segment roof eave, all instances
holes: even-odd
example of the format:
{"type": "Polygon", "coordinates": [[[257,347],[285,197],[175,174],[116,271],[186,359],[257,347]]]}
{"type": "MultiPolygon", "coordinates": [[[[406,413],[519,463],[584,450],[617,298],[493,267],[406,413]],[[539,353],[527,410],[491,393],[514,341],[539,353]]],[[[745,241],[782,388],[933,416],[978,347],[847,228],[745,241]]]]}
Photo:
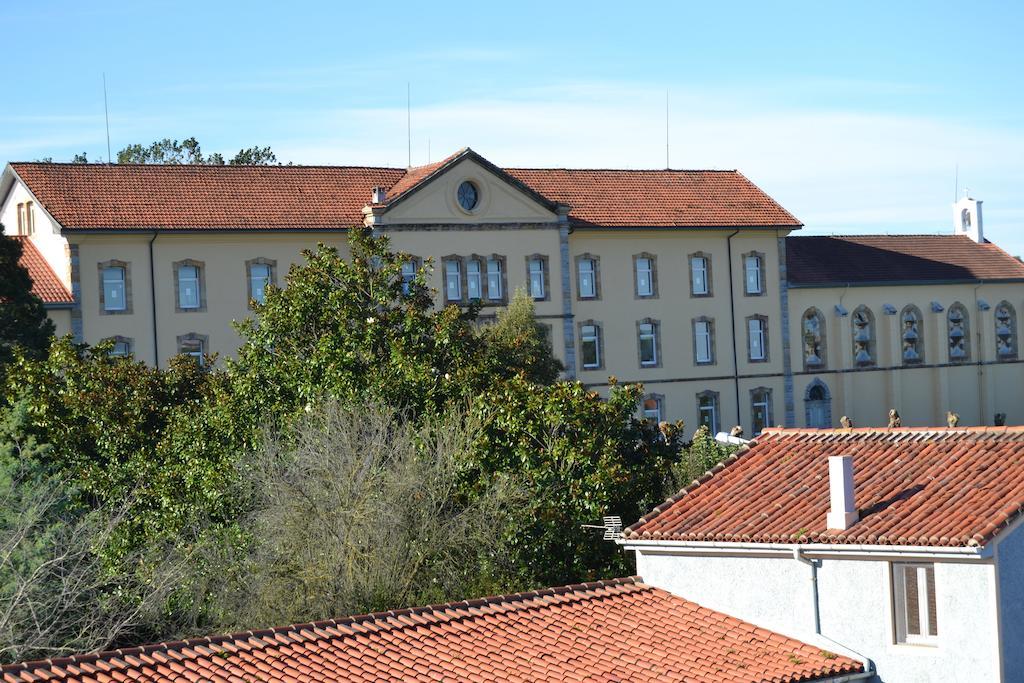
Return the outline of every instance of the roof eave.
{"type": "Polygon", "coordinates": [[[992,555],[991,543],[981,546],[922,546],[840,543],[836,544],[822,543],[789,543],[714,541],[690,541],[663,539],[621,538],[615,541],[626,550],[645,551],[666,554],[677,554],[711,556],[733,555],[750,556],[792,556],[794,549],[799,549],[802,554],[808,557],[842,559],[876,559],[880,558],[917,559],[939,559],[973,561],[988,560],[992,555]]]}

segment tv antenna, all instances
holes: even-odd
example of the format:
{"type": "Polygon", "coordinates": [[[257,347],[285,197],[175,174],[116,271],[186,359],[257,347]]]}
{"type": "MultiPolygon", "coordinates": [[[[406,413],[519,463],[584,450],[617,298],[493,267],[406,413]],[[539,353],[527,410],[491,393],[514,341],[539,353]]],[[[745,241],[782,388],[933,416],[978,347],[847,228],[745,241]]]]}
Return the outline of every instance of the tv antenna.
{"type": "Polygon", "coordinates": [[[408,155],[407,159],[409,168],[412,168],[411,159],[411,86],[410,82],[407,82],[407,139],[408,155]]]}
{"type": "Polygon", "coordinates": [[[110,140],[109,117],[105,72],[102,73],[103,81],[104,107],[105,115],[106,136],[107,148],[107,164],[111,164],[111,149],[110,140]]]}

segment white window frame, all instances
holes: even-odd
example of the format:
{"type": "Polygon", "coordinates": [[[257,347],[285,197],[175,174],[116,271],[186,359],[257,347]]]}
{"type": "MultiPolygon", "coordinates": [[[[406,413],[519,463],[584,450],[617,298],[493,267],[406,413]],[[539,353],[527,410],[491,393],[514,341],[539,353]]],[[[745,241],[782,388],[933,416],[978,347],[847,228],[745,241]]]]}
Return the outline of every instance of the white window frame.
{"type": "MultiPolygon", "coordinates": [[[[933,581],[935,574],[935,563],[891,563],[893,606],[895,629],[895,637],[897,644],[921,645],[935,646],[938,642],[938,633],[929,633],[931,620],[929,592],[937,599],[935,586],[928,582],[928,570],[931,570],[933,581]],[[919,627],[924,633],[909,633],[909,604],[907,600],[906,570],[911,569],[916,572],[917,584],[918,621],[919,627]]],[[[936,631],[938,628],[938,620],[936,614],[936,631]]]]}
{"type": "Polygon", "coordinates": [[[641,411],[644,417],[658,423],[662,422],[663,406],[663,399],[659,396],[649,395],[641,398],[641,411]],[[649,401],[655,401],[655,408],[652,410],[648,409],[645,404],[649,401]]]}
{"type": "Polygon", "coordinates": [[[744,257],[745,289],[746,294],[762,294],[764,290],[763,273],[763,266],[761,257],[755,254],[751,254],[744,257]]]}
{"type": "Polygon", "coordinates": [[[502,285],[502,264],[500,259],[493,257],[487,259],[487,298],[491,300],[500,300],[503,298],[502,285]]]}
{"type": "Polygon", "coordinates": [[[690,258],[691,278],[691,293],[695,295],[705,295],[709,294],[708,277],[707,257],[701,256],[694,256],[690,258]],[[701,285],[699,288],[698,283],[701,285]]]}
{"type": "Polygon", "coordinates": [[[706,413],[711,414],[710,425],[713,437],[719,428],[718,415],[718,402],[717,395],[713,394],[705,394],[698,397],[698,425],[703,424],[703,420],[699,419],[706,413]],[[701,405],[704,399],[708,399],[711,405],[705,406],[701,405]]]}
{"type": "Polygon", "coordinates": [[[481,264],[478,259],[473,258],[468,260],[466,266],[466,281],[467,297],[470,301],[482,299],[483,289],[483,281],[481,264]]]}
{"type": "Polygon", "coordinates": [[[644,256],[636,257],[636,289],[638,297],[651,297],[654,295],[653,274],[654,267],[652,258],[644,256]],[[642,287],[643,277],[644,273],[646,276],[646,288],[642,287]],[[642,263],[646,263],[646,268],[642,267],[642,263]]]}
{"type": "Polygon", "coordinates": [[[256,302],[261,304],[265,303],[265,295],[266,287],[271,283],[272,277],[272,266],[267,263],[260,263],[251,263],[249,267],[249,274],[251,297],[256,302]],[[257,275],[257,271],[263,271],[264,275],[257,275]]]}
{"type": "Polygon", "coordinates": [[[695,364],[709,364],[713,362],[713,353],[711,325],[709,321],[699,320],[694,322],[695,350],[695,364]],[[702,350],[706,356],[702,358],[702,350]]]}
{"type": "Polygon", "coordinates": [[[411,285],[417,274],[417,263],[411,259],[403,262],[401,266],[402,288],[403,293],[408,294],[411,289],[411,285]]]}
{"type": "Polygon", "coordinates": [[[445,288],[447,301],[452,302],[462,301],[461,265],[460,261],[453,259],[449,259],[444,262],[444,270],[445,288]]]}
{"type": "Polygon", "coordinates": [[[643,367],[652,367],[657,366],[658,362],[657,341],[657,324],[650,322],[640,323],[638,330],[638,337],[640,364],[643,367]],[[650,360],[644,360],[643,355],[644,341],[650,342],[651,356],[650,360]]]}
{"type": "Polygon", "coordinates": [[[531,258],[529,262],[530,286],[530,295],[535,300],[544,300],[546,297],[546,276],[544,264],[544,260],[540,258],[531,258]]]}
{"type": "Polygon", "coordinates": [[[600,332],[599,326],[595,324],[582,325],[580,329],[581,345],[581,361],[583,369],[599,369],[601,365],[600,332]],[[594,348],[594,363],[589,364],[584,361],[585,355],[583,351],[587,344],[593,344],[594,348]]]}
{"type": "Polygon", "coordinates": [[[194,337],[182,341],[178,353],[192,357],[201,367],[205,364],[204,356],[206,352],[205,343],[202,338],[194,337]],[[186,350],[186,347],[193,344],[197,345],[198,350],[186,350]]]}
{"type": "Polygon", "coordinates": [[[103,271],[104,311],[123,311],[127,310],[126,292],[127,288],[126,279],[127,277],[126,268],[122,266],[104,266],[103,271]],[[110,279],[108,276],[112,271],[116,271],[120,273],[120,279],[110,279]],[[120,301],[119,305],[112,305],[112,298],[120,301]],[[111,296],[116,291],[117,295],[111,296]],[[119,285],[119,289],[115,288],[119,285]]]}
{"type": "Polygon", "coordinates": [[[192,264],[183,264],[178,267],[177,277],[178,279],[178,308],[184,310],[195,310],[201,308],[202,302],[202,298],[200,289],[201,281],[201,274],[199,266],[192,264]],[[186,291],[190,282],[194,289],[194,299],[187,299],[186,291]],[[185,274],[189,269],[194,273],[194,277],[186,277],[185,274]]]}
{"type": "Polygon", "coordinates": [[[110,354],[113,357],[129,357],[132,353],[132,344],[130,340],[125,338],[114,338],[110,354]],[[122,350],[118,350],[120,346],[122,350]]]}
{"type": "Polygon", "coordinates": [[[578,262],[578,279],[579,295],[581,299],[593,299],[597,297],[596,271],[596,264],[594,259],[590,258],[581,258],[578,262]],[[588,287],[585,283],[589,283],[588,287]]]}
{"type": "Polygon", "coordinates": [[[765,332],[766,325],[764,320],[760,318],[751,318],[747,320],[748,334],[748,359],[751,361],[762,361],[767,360],[765,332]]]}
{"type": "Polygon", "coordinates": [[[769,427],[772,419],[771,408],[772,397],[770,389],[760,389],[751,395],[751,433],[755,435],[759,434],[761,430],[756,430],[755,420],[755,416],[759,407],[763,409],[764,421],[762,429],[769,427]]]}

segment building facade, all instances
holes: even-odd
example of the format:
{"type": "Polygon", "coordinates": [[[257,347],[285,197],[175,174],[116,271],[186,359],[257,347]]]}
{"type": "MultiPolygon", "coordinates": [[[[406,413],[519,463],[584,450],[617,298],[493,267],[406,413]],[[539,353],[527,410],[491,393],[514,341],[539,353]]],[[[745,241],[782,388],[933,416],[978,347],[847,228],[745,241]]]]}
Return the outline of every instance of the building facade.
{"type": "Polygon", "coordinates": [[[611,377],[645,384],[644,413],[654,418],[708,424],[715,431],[741,423],[751,435],[770,425],[833,426],[843,414],[864,425],[882,423],[890,406],[899,409],[907,424],[942,424],[951,410],[967,424],[989,424],[1002,412],[1010,422],[1024,420],[1015,310],[1024,305],[1024,267],[981,235],[980,202],[965,204],[971,224],[959,234],[933,238],[934,255],[916,257],[904,238],[881,238],[868,250],[855,238],[804,238],[792,236],[801,223],[745,177],[734,171],[643,171],[498,168],[468,148],[439,163],[412,169],[352,167],[247,167],[9,164],[0,179],[0,219],[6,231],[29,239],[72,296],[61,327],[88,344],[114,337],[118,350],[159,365],[177,353],[231,355],[241,342],[231,324],[252,314],[249,303],[268,283],[282,285],[289,266],[302,261],[301,251],[322,242],[346,253],[346,229],[362,224],[390,237],[393,248],[432,262],[430,278],[439,306],[481,300],[485,317],[505,304],[517,288],[529,292],[567,375],[605,392],[611,377]],[[918,359],[903,353],[908,315],[912,320],[918,359]],[[951,346],[957,314],[963,334],[962,354],[951,346]],[[836,244],[857,252],[839,259],[836,244]]]}

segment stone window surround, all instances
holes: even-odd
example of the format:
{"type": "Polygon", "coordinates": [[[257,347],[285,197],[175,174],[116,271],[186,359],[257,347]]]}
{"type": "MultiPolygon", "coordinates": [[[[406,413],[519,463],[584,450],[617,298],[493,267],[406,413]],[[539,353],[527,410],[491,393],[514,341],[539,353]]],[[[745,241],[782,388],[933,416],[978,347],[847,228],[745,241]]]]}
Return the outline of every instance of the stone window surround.
{"type": "Polygon", "coordinates": [[[1018,331],[1016,309],[1007,300],[1003,300],[993,308],[993,328],[999,324],[995,312],[1004,307],[1009,313],[1010,338],[1012,342],[1012,353],[1004,355],[998,354],[998,335],[996,335],[997,345],[995,349],[994,348],[996,361],[1014,360],[1018,359],[1018,331]]]}
{"type": "Polygon", "coordinates": [[[637,354],[638,366],[642,369],[662,368],[661,329],[660,321],[652,318],[645,318],[640,320],[636,321],[637,347],[637,354]],[[649,324],[653,326],[654,341],[655,347],[655,363],[651,364],[644,364],[642,361],[640,338],[640,326],[643,324],[649,324]]]}
{"type": "Polygon", "coordinates": [[[800,328],[801,354],[803,361],[804,371],[825,371],[828,367],[828,357],[827,336],[826,319],[824,314],[816,307],[812,306],[804,311],[800,319],[800,328]],[[820,342],[819,343],[819,355],[821,359],[821,363],[812,365],[808,365],[806,350],[804,341],[805,329],[805,321],[812,312],[817,317],[820,342]]]}
{"type": "MultiPolygon", "coordinates": [[[[109,341],[114,344],[123,343],[127,344],[128,350],[128,355],[134,354],[134,339],[120,335],[114,335],[110,337],[108,337],[103,341],[109,341]]],[[[117,357],[122,357],[121,355],[112,353],[114,352],[112,350],[111,355],[117,357]]]]}
{"type": "Polygon", "coordinates": [[[600,256],[589,253],[584,253],[574,256],[574,267],[576,282],[576,301],[600,301],[602,298],[601,277],[600,256]],[[593,275],[594,279],[594,289],[595,295],[592,297],[583,297],[581,294],[580,277],[580,263],[586,259],[592,260],[594,269],[593,275]]]}
{"type": "Polygon", "coordinates": [[[647,252],[641,252],[632,256],[633,274],[634,299],[641,300],[659,299],[657,257],[655,254],[647,252]],[[651,295],[642,295],[639,293],[638,270],[637,262],[641,258],[646,258],[650,260],[651,266],[651,295]]]}
{"type": "Polygon", "coordinates": [[[811,428],[811,408],[810,404],[814,401],[810,397],[811,390],[815,387],[821,387],[824,394],[824,399],[821,399],[825,402],[827,426],[830,427],[832,423],[832,397],[827,385],[821,380],[815,377],[808,385],[804,393],[805,419],[805,425],[811,428]]]}
{"type": "Polygon", "coordinates": [[[947,358],[950,363],[959,364],[970,362],[972,351],[970,333],[970,323],[969,312],[966,306],[958,301],[950,305],[946,315],[947,336],[947,340],[950,339],[948,335],[950,328],[950,315],[955,311],[959,312],[962,317],[962,328],[964,335],[963,339],[964,357],[959,359],[953,358],[948,355],[952,347],[947,348],[947,358]]]}
{"type": "Polygon", "coordinates": [[[666,414],[665,407],[665,398],[664,394],[654,393],[648,393],[641,396],[640,409],[641,417],[644,417],[644,410],[645,412],[644,403],[648,400],[654,400],[658,402],[659,414],[659,421],[665,421],[666,414]]]}
{"type": "Polygon", "coordinates": [[[720,393],[712,390],[704,390],[696,394],[697,419],[696,423],[698,426],[702,424],[701,419],[701,401],[706,398],[710,398],[712,402],[714,413],[714,420],[711,426],[712,432],[712,438],[717,432],[721,430],[721,418],[720,393]]]}
{"type": "Polygon", "coordinates": [[[854,368],[863,367],[874,367],[878,363],[877,352],[877,345],[876,324],[874,315],[870,308],[863,304],[861,304],[854,309],[850,316],[852,348],[853,357],[851,359],[854,368]],[[868,323],[869,336],[868,345],[868,351],[870,358],[869,362],[858,363],[856,360],[856,348],[857,342],[853,338],[856,334],[856,326],[854,321],[858,313],[864,313],[868,323]]]}
{"type": "Polygon", "coordinates": [[[129,262],[114,259],[97,263],[97,269],[99,281],[99,311],[100,315],[128,315],[133,313],[132,281],[131,274],[131,263],[129,262]],[[103,275],[103,270],[109,267],[119,267],[123,269],[124,273],[124,290],[125,306],[123,310],[107,310],[105,307],[105,297],[103,275]]]}
{"type": "Polygon", "coordinates": [[[697,251],[687,255],[687,268],[689,280],[689,290],[691,298],[705,298],[713,296],[712,260],[711,254],[700,251],[697,251]],[[707,293],[694,293],[694,285],[692,261],[695,258],[703,258],[705,262],[705,276],[707,293]]]}
{"type": "Polygon", "coordinates": [[[183,348],[184,342],[195,341],[199,341],[201,344],[202,352],[204,356],[208,356],[210,353],[209,342],[209,335],[202,335],[197,333],[192,332],[176,336],[177,351],[179,355],[187,353],[183,348]]]}
{"type": "Polygon", "coordinates": [[[525,256],[526,288],[527,292],[534,301],[551,301],[551,282],[550,259],[546,254],[535,253],[525,256]],[[531,261],[536,260],[540,261],[542,265],[542,271],[544,279],[544,297],[534,297],[530,287],[531,278],[530,267],[531,261]]]}
{"type": "Polygon", "coordinates": [[[759,398],[759,394],[763,394],[765,400],[763,401],[766,405],[765,428],[771,427],[774,419],[773,392],[770,387],[760,386],[749,390],[751,417],[751,436],[757,435],[754,431],[754,407],[755,399],[759,398]]]}
{"type": "Polygon", "coordinates": [[[507,276],[507,258],[499,254],[494,253],[487,255],[471,254],[470,260],[475,259],[481,262],[481,287],[483,296],[480,301],[483,306],[498,306],[507,305],[509,298],[507,276]],[[492,299],[487,296],[488,292],[488,263],[491,259],[495,260],[499,263],[500,271],[500,276],[501,296],[497,299],[492,299]]]}
{"type": "Polygon", "coordinates": [[[693,339],[693,361],[695,366],[712,366],[717,364],[716,342],[715,329],[715,319],[707,316],[699,316],[691,320],[691,331],[693,339]],[[698,322],[708,323],[709,333],[710,361],[698,361],[697,348],[697,341],[696,326],[698,322]]]}
{"type": "Polygon", "coordinates": [[[904,306],[899,315],[898,343],[900,362],[903,365],[917,365],[925,362],[926,344],[925,345],[924,317],[920,309],[915,305],[911,303],[904,306]],[[919,358],[913,361],[909,361],[904,358],[903,347],[904,317],[909,313],[915,315],[918,336],[917,347],[919,358]]]}
{"type": "Polygon", "coordinates": [[[757,251],[751,251],[741,255],[741,270],[743,278],[743,288],[744,296],[751,297],[757,297],[766,296],[767,292],[766,263],[766,259],[765,254],[757,251]],[[759,261],[760,285],[761,292],[747,292],[746,267],[746,262],[748,257],[757,257],[759,261]]]}
{"type": "Polygon", "coordinates": [[[261,257],[245,260],[247,292],[247,304],[248,308],[252,309],[253,294],[252,285],[252,266],[257,265],[267,265],[270,269],[270,276],[268,285],[277,286],[277,260],[261,257]]]}
{"type": "Polygon", "coordinates": [[[581,372],[596,371],[605,370],[604,340],[603,327],[602,323],[591,319],[581,321],[577,321],[578,353],[581,372]],[[585,367],[583,359],[583,341],[582,328],[586,326],[592,326],[596,328],[597,336],[597,345],[598,365],[594,367],[585,367]]]}
{"type": "MultiPolygon", "coordinates": [[[[483,307],[508,305],[507,258],[499,254],[482,255],[474,253],[468,256],[462,256],[453,254],[442,257],[441,262],[442,288],[444,292],[445,304],[467,305],[475,300],[483,307]],[[499,262],[501,270],[501,297],[497,299],[490,299],[486,297],[487,287],[487,264],[489,259],[494,259],[499,262]],[[460,289],[461,299],[448,299],[447,274],[447,262],[457,262],[459,266],[460,289]],[[468,264],[475,260],[480,266],[480,281],[481,299],[471,299],[469,295],[468,282],[468,264]]],[[[421,261],[416,257],[411,257],[417,268],[421,267],[421,261]]],[[[549,287],[545,286],[546,294],[549,287]]]]}
{"type": "Polygon", "coordinates": [[[747,351],[747,361],[750,363],[770,363],[769,327],[767,316],[758,314],[745,317],[745,324],[747,351]],[[762,334],[763,358],[757,359],[752,358],[751,354],[752,348],[751,349],[750,320],[759,320],[763,323],[761,328],[762,334]]]}
{"type": "Polygon", "coordinates": [[[192,259],[185,259],[172,263],[172,268],[174,284],[174,304],[176,313],[192,313],[205,312],[207,309],[206,286],[205,279],[205,266],[204,262],[192,259]],[[180,297],[180,284],[179,271],[182,266],[193,266],[198,268],[199,307],[195,308],[182,308],[180,297]]]}

